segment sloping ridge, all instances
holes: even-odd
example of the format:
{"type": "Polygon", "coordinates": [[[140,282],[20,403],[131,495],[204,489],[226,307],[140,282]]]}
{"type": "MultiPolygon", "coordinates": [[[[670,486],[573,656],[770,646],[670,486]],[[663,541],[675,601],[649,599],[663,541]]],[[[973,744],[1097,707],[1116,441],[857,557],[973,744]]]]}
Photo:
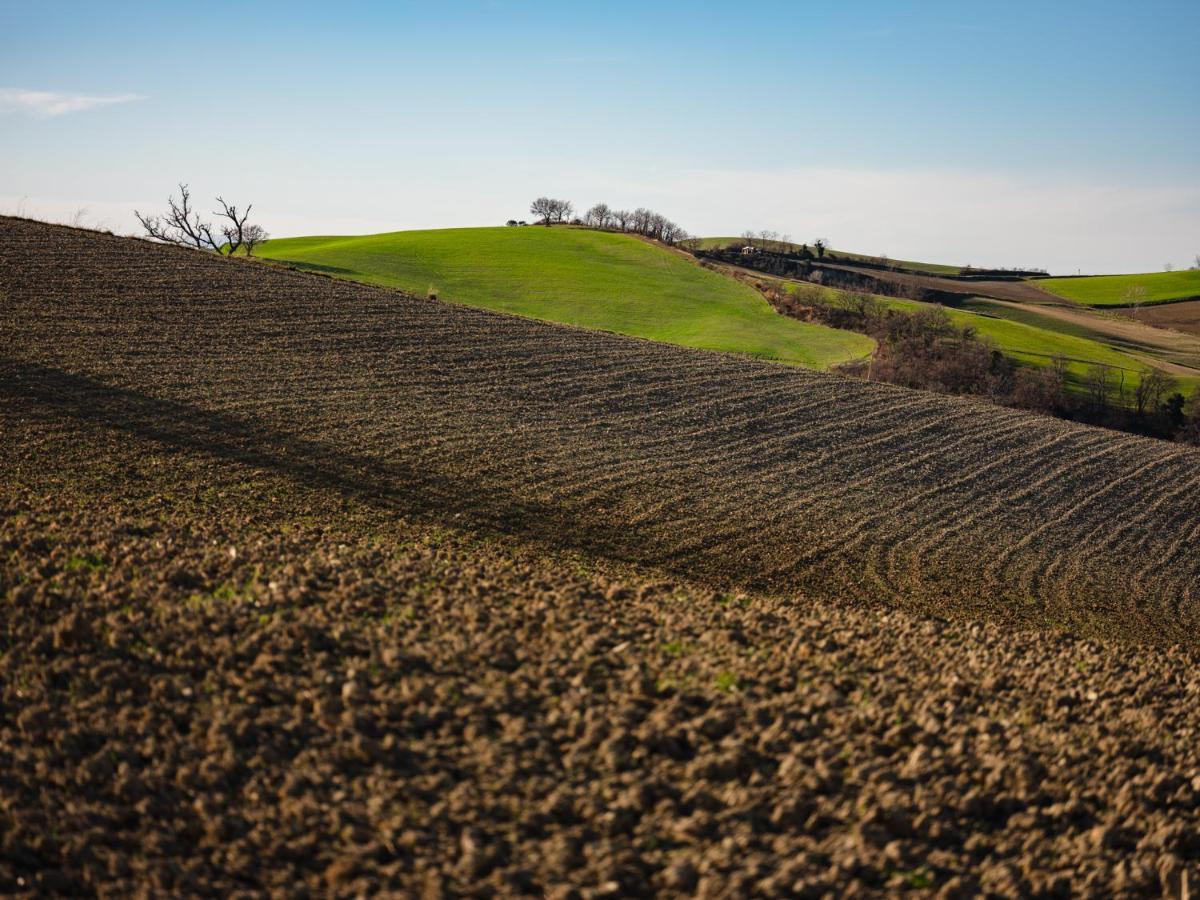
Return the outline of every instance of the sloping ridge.
{"type": "Polygon", "coordinates": [[[488,527],[724,585],[779,591],[824,591],[946,615],[988,615],[1008,622],[1070,627],[1088,634],[1195,644],[1200,558],[1192,549],[1200,532],[1200,454],[1194,450],[954,399],[423,300],[388,291],[76,230],[3,217],[0,226],[4,316],[0,320],[0,404],[34,415],[64,415],[322,482],[399,511],[458,517],[488,527]]]}

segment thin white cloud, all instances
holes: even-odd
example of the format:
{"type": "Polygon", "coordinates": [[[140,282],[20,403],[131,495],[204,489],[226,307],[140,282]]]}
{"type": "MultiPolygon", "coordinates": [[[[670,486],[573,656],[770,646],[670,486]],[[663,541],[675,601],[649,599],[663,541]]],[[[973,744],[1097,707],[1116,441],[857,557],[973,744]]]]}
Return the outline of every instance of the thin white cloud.
{"type": "Polygon", "coordinates": [[[136,94],[128,93],[112,95],[83,95],[0,87],[0,113],[22,113],[41,118],[53,117],[100,107],[130,102],[144,98],[136,94]]]}

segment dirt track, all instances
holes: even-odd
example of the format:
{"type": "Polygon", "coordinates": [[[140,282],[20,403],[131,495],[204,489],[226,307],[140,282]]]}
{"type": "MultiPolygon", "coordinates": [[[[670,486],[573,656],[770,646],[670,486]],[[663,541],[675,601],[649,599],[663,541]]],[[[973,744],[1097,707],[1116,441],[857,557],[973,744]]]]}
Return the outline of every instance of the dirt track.
{"type": "Polygon", "coordinates": [[[1160,327],[1168,328],[1194,335],[1200,335],[1200,300],[1171,303],[1146,305],[1134,312],[1127,308],[1113,310],[1129,317],[1136,317],[1136,321],[1160,327]]]}
{"type": "Polygon", "coordinates": [[[476,896],[840,896],[928,888],[948,896],[1161,896],[1200,860],[1200,670],[1192,653],[1013,630],[1013,623],[1072,621],[1110,637],[1166,640],[1194,635],[1197,453],[957,401],[492,315],[161,248],[6,219],[0,221],[4,353],[0,373],[0,805],[0,892],[476,896]],[[879,609],[885,600],[956,621],[879,609]],[[730,581],[757,582],[771,592],[726,592],[730,581]]]}

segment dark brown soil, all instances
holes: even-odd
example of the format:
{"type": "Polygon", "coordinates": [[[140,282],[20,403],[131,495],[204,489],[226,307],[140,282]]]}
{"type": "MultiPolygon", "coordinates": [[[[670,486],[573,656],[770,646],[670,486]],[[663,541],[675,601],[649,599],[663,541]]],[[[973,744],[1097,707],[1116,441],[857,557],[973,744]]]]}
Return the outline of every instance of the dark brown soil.
{"type": "Polygon", "coordinates": [[[0,260],[7,284],[6,316],[0,324],[0,397],[22,416],[49,416],[68,423],[92,422],[226,460],[241,460],[389,508],[430,514],[729,587],[783,591],[831,588],[918,611],[1067,627],[1093,635],[1195,643],[1200,632],[1200,555],[1192,551],[1200,529],[1200,452],[978,403],[510,317],[249,263],[12,219],[0,219],[0,260]]]}
{"type": "Polygon", "coordinates": [[[1134,318],[1139,322],[1165,328],[1169,328],[1195,335],[1200,335],[1200,299],[1180,302],[1146,305],[1139,308],[1135,314],[1131,309],[1119,308],[1112,311],[1134,318]]]}
{"type": "Polygon", "coordinates": [[[1200,859],[1200,679],[1191,650],[1138,645],[1157,623],[1160,643],[1190,632],[1196,559],[1173,546],[1197,530],[1195,453],[954,401],[433,304],[340,283],[4,218],[0,223],[3,331],[0,393],[0,893],[289,896],[838,896],[924,889],[947,896],[1175,896],[1200,859]],[[1020,626],[1072,617],[1113,639],[1098,642],[1020,626]],[[993,590],[1021,570],[1023,596],[993,590]]]}

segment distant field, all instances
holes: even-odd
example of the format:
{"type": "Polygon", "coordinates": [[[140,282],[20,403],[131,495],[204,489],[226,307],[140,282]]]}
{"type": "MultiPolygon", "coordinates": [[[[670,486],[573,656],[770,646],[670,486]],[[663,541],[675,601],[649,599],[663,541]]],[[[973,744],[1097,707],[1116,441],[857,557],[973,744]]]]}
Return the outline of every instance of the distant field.
{"type": "MultiPolygon", "coordinates": [[[[979,336],[991,341],[998,349],[1025,365],[1048,366],[1058,354],[1066,358],[1068,378],[1077,386],[1082,382],[1088,368],[1098,363],[1123,371],[1126,390],[1137,384],[1139,369],[1154,362],[1149,356],[1135,355],[1090,336],[1085,328],[1039,317],[1033,309],[1028,311],[999,307],[988,308],[988,301],[982,299],[971,309],[944,307],[947,314],[957,326],[971,326],[979,336]]],[[[880,296],[881,301],[891,308],[912,312],[934,305],[918,301],[880,296]]],[[[1200,384],[1200,377],[1175,374],[1181,387],[1187,393],[1200,384]]],[[[834,289],[825,289],[831,293],[839,293],[834,289]]]]}
{"type": "Polygon", "coordinates": [[[1106,275],[1082,277],[1042,279],[1030,282],[1038,287],[1056,295],[1082,304],[1096,306],[1124,306],[1130,304],[1129,291],[1140,286],[1146,290],[1141,302],[1149,304],[1200,297],[1200,269],[1186,271],[1123,275],[1106,275]]]}
{"type": "MultiPolygon", "coordinates": [[[[937,274],[960,274],[961,266],[944,265],[888,258],[888,264],[901,267],[913,271],[937,274]]],[[[711,249],[743,244],[743,239],[739,237],[712,237],[700,239],[700,248],[711,249]]],[[[834,249],[829,251],[829,255],[848,260],[879,263],[883,261],[881,257],[834,249]]],[[[768,241],[769,249],[785,251],[799,248],[800,244],[794,242],[768,241]]],[[[756,240],[756,244],[762,243],[756,240]]]]}
{"type": "MultiPolygon", "coordinates": [[[[900,267],[911,271],[945,275],[959,275],[962,270],[962,266],[946,265],[907,260],[893,259],[889,257],[886,261],[888,265],[900,267]]],[[[884,263],[883,257],[837,250],[831,250],[830,254],[839,258],[878,264],[884,263]]]]}
{"type": "MultiPolygon", "coordinates": [[[[1043,366],[1051,364],[1054,356],[1060,355],[1068,359],[1068,373],[1080,379],[1089,366],[1102,363],[1126,371],[1131,384],[1136,381],[1136,372],[1143,364],[1139,359],[1098,341],[1079,336],[1056,331],[1026,323],[960,309],[946,308],[947,315],[959,326],[971,326],[982,337],[989,339],[1002,351],[1023,363],[1043,366]]],[[[931,304],[886,297],[884,301],[891,307],[912,311],[931,304]]]]}
{"type": "Polygon", "coordinates": [[[819,369],[868,355],[875,343],[865,336],[781,317],[752,288],[702,268],[680,255],[630,236],[572,228],[502,227],[401,232],[357,237],[307,237],[269,241],[259,252],[259,256],[339,277],[397,288],[424,296],[433,286],[440,299],[545,320],[597,329],[691,347],[736,353],[819,369]]]}

